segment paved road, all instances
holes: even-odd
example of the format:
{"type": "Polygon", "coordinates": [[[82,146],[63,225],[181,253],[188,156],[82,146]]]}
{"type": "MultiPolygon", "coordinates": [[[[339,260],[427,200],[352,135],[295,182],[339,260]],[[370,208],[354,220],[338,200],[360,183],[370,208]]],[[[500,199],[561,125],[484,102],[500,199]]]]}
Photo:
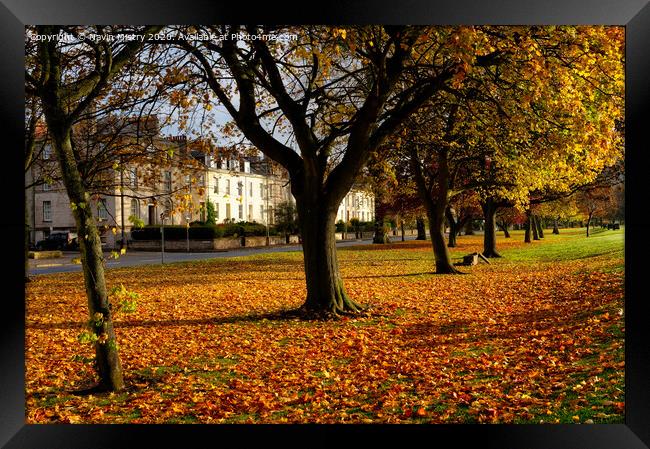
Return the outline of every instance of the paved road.
{"type": "MultiPolygon", "coordinates": [[[[166,263],[230,257],[240,257],[264,253],[302,251],[301,244],[253,248],[245,248],[220,252],[194,252],[190,253],[176,252],[165,252],[164,257],[166,263]]],[[[82,266],[77,263],[73,263],[71,259],[79,257],[79,253],[66,251],[61,258],[29,260],[29,275],[36,275],[80,271],[82,266]]],[[[152,252],[130,251],[116,259],[110,259],[110,253],[106,254],[106,269],[131,266],[161,264],[161,252],[152,252]]],[[[336,247],[345,247],[371,244],[372,238],[367,239],[338,241],[336,247]]],[[[393,241],[401,241],[400,237],[392,236],[393,241]]],[[[406,236],[406,240],[412,240],[416,236],[406,236]]]]}

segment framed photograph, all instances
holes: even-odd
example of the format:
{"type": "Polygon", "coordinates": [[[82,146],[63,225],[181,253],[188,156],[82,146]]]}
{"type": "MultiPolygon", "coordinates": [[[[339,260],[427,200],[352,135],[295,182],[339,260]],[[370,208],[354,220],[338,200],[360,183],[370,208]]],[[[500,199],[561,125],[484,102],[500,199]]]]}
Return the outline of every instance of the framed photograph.
{"type": "Polygon", "coordinates": [[[2,111],[5,131],[6,152],[4,229],[7,240],[2,338],[0,444],[8,448],[104,448],[219,444],[225,437],[246,445],[259,441],[360,441],[429,444],[443,439],[453,446],[496,448],[650,448],[650,341],[643,311],[645,236],[645,118],[650,102],[650,6],[646,0],[517,2],[340,2],[318,5],[269,3],[220,5],[201,2],[2,1],[2,111]]]}

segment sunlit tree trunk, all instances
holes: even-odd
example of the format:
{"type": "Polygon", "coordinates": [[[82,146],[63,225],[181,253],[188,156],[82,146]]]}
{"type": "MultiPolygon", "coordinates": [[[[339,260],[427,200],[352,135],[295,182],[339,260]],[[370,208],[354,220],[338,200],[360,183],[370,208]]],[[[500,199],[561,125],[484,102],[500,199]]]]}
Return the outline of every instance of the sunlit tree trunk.
{"type": "MultiPolygon", "coordinates": [[[[38,62],[42,73],[40,80],[30,77],[34,92],[41,100],[46,123],[61,173],[61,177],[71,204],[76,225],[88,306],[89,330],[94,336],[95,361],[99,379],[98,390],[118,391],[124,389],[124,384],[104,274],[103,257],[100,236],[92,212],[90,196],[85,187],[72,146],[72,124],[100,94],[110,79],[135,58],[142,44],[135,42],[128,43],[117,53],[113,53],[111,46],[96,46],[94,54],[96,70],[79,76],[73,89],[68,88],[70,80],[64,80],[61,48],[56,41],[38,43],[38,62]]],[[[62,28],[55,26],[43,26],[38,28],[39,35],[56,35],[62,28]]],[[[157,31],[162,27],[148,27],[144,33],[157,31]]]]}
{"type": "Polygon", "coordinates": [[[306,277],[307,297],[302,309],[310,313],[319,314],[340,314],[359,311],[364,308],[350,299],[346,292],[339,270],[334,233],[336,214],[336,208],[329,205],[324,201],[312,201],[297,198],[297,209],[303,242],[302,243],[306,277]]]}
{"type": "Polygon", "coordinates": [[[529,210],[527,210],[526,213],[525,231],[524,238],[524,242],[527,243],[531,243],[531,214],[529,210]]]}
{"type": "Polygon", "coordinates": [[[552,233],[555,234],[559,234],[558,219],[559,218],[555,218],[554,221],[553,225],[553,229],[552,233]]]}
{"type": "Polygon", "coordinates": [[[53,145],[60,163],[63,181],[73,208],[73,213],[77,229],[85,287],[87,296],[90,330],[97,338],[94,344],[97,368],[100,381],[98,386],[99,390],[119,391],[125,388],[112,319],[108,294],[105,281],[101,240],[92,212],[90,197],[84,187],[76,167],[76,163],[72,152],[70,130],[59,125],[57,118],[46,113],[49,129],[53,139],[53,145]]]}

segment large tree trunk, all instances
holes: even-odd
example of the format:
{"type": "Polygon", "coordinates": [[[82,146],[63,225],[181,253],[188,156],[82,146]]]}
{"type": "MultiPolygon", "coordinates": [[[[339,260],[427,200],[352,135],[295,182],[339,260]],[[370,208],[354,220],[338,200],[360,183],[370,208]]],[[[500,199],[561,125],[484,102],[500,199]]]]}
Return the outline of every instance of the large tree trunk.
{"type": "Polygon", "coordinates": [[[543,227],[541,218],[538,216],[537,215],[535,222],[536,222],[538,235],[540,239],[543,239],[544,237],[543,227]]]}
{"type": "Polygon", "coordinates": [[[416,220],[417,234],[416,240],[426,240],[426,235],[424,218],[419,216],[416,220]]]}
{"type": "Polygon", "coordinates": [[[450,248],[455,248],[457,245],[457,239],[456,241],[457,234],[457,230],[455,224],[450,223],[450,231],[449,233],[447,246],[450,248]]]}
{"type": "Polygon", "coordinates": [[[450,228],[449,232],[448,241],[448,247],[456,247],[456,237],[459,231],[459,224],[456,219],[455,212],[451,207],[446,207],[445,215],[449,224],[449,228],[450,228]]]}
{"type": "Polygon", "coordinates": [[[488,258],[497,258],[502,257],[496,250],[496,216],[497,208],[493,198],[487,198],[481,205],[484,215],[485,224],[484,229],[484,246],[483,255],[488,258]]]}
{"type": "Polygon", "coordinates": [[[444,238],[444,228],[445,224],[444,213],[445,206],[434,204],[431,208],[427,207],[428,217],[430,228],[429,230],[433,249],[436,266],[436,274],[454,274],[461,273],[452,265],[449,251],[444,238]]]}
{"type": "Polygon", "coordinates": [[[505,238],[510,238],[511,236],[508,229],[508,223],[504,222],[506,221],[500,221],[502,222],[497,222],[498,225],[504,233],[505,238]]]}
{"type": "Polygon", "coordinates": [[[411,151],[411,165],[414,171],[414,175],[419,195],[425,207],[427,213],[429,224],[429,229],[435,260],[437,274],[456,274],[461,273],[452,265],[449,251],[445,241],[444,233],[445,219],[445,214],[448,204],[448,198],[450,174],[449,170],[446,150],[441,150],[438,154],[438,170],[437,191],[432,196],[432,190],[427,185],[427,180],[423,173],[419,157],[417,153],[417,148],[413,147],[411,151]]]}
{"type": "Polygon", "coordinates": [[[552,233],[555,234],[559,234],[558,219],[559,218],[555,218],[554,221],[553,225],[553,229],[552,233]]]}
{"type": "Polygon", "coordinates": [[[336,208],[328,206],[325,201],[317,201],[310,204],[305,199],[297,199],[297,208],[300,228],[303,238],[302,243],[305,268],[307,295],[306,301],[302,307],[307,313],[322,316],[342,314],[361,311],[363,307],[350,299],[346,293],[343,282],[339,271],[334,232],[336,215],[336,208]]]}
{"type": "Polygon", "coordinates": [[[586,237],[589,237],[590,235],[590,226],[593,214],[594,213],[589,213],[586,225],[586,237]]]}
{"type": "Polygon", "coordinates": [[[538,227],[538,223],[537,225],[538,218],[535,214],[531,214],[530,219],[530,226],[532,230],[533,240],[539,240],[538,227]]]}
{"type": "Polygon", "coordinates": [[[527,218],[525,223],[525,227],[524,242],[527,243],[531,243],[531,215],[530,211],[526,211],[526,216],[527,218]]]}
{"type": "Polygon", "coordinates": [[[400,223],[401,235],[401,241],[404,242],[405,240],[405,229],[404,222],[402,219],[400,223]]]}
{"type": "Polygon", "coordinates": [[[118,391],[124,388],[122,372],[113,325],[104,274],[103,257],[100,236],[94,220],[89,194],[85,191],[72,151],[70,130],[60,130],[55,121],[48,117],[48,127],[53,137],[54,147],[60,162],[62,178],[73,207],[73,213],[76,223],[84,279],[88,304],[90,330],[97,338],[94,344],[97,370],[100,378],[98,388],[100,390],[118,391]]]}

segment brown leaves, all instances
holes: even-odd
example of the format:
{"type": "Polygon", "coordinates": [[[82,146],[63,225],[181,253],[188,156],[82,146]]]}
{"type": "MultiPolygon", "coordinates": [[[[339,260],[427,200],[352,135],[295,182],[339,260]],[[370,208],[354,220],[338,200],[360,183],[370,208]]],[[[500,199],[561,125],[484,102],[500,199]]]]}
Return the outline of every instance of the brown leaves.
{"type": "MultiPolygon", "coordinates": [[[[606,269],[621,262],[601,256],[561,262],[513,263],[506,258],[493,264],[475,266],[468,276],[437,276],[433,274],[429,242],[406,243],[340,250],[340,263],[349,295],[373,307],[369,316],[336,321],[302,321],[268,314],[301,306],[305,293],[301,254],[283,253],[188,264],[107,270],[108,287],[121,284],[140,295],[135,313],[116,316],[115,327],[128,389],[124,394],[76,396],[69,393],[92,382],[94,374],[91,365],[72,359],[76,354],[92,358],[92,348],[76,343],[76,336],[87,321],[82,277],[77,273],[38,277],[28,285],[26,352],[27,421],[31,423],[64,422],[100,423],[355,422],[487,422],[572,422],[575,415],[582,422],[620,422],[624,411],[623,392],[624,379],[622,298],[624,273],[606,269]]],[[[457,256],[480,247],[480,237],[460,237],[457,256]]],[[[524,245],[509,238],[508,247],[524,245]]]]}

